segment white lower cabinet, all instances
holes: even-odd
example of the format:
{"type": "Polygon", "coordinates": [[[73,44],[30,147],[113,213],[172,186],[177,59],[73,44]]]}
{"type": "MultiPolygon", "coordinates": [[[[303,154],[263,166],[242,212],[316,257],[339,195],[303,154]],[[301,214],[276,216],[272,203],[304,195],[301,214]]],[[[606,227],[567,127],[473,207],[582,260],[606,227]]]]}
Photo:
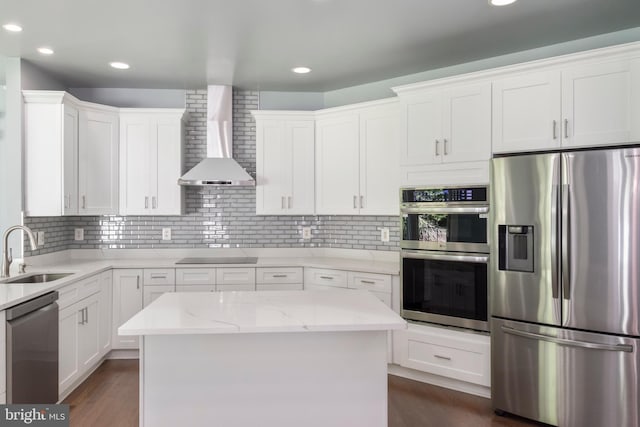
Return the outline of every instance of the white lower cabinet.
{"type": "Polygon", "coordinates": [[[465,382],[490,387],[490,338],[488,334],[484,334],[472,332],[463,332],[456,329],[409,323],[408,328],[403,330],[394,331],[394,362],[401,366],[465,382]]]}
{"type": "Polygon", "coordinates": [[[63,292],[74,288],[78,290],[95,289],[93,293],[78,300],[74,301],[67,299],[61,301],[59,315],[59,394],[61,395],[79,378],[96,364],[105,353],[103,341],[100,330],[102,321],[101,314],[105,311],[101,306],[102,298],[100,286],[94,287],[94,283],[102,281],[102,275],[99,274],[69,285],[60,291],[63,292]]]}
{"type": "Polygon", "coordinates": [[[255,268],[237,267],[239,268],[231,267],[227,268],[220,268],[216,269],[216,291],[252,291],[256,289],[255,283],[255,268]]]}
{"type": "Polygon", "coordinates": [[[121,325],[142,309],[143,305],[143,294],[142,285],[143,269],[118,269],[113,271],[113,328],[112,349],[137,349],[139,340],[138,337],[130,336],[119,336],[117,330],[121,325]]]}
{"type": "Polygon", "coordinates": [[[111,350],[112,336],[113,293],[113,273],[111,270],[104,272],[100,275],[99,314],[99,343],[101,356],[103,356],[111,350]]]}

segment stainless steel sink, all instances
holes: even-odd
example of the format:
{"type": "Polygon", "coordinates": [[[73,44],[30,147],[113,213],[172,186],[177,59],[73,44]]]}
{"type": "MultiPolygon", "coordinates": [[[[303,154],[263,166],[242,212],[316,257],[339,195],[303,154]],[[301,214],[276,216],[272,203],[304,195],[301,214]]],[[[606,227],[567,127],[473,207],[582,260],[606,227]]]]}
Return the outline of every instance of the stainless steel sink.
{"type": "Polygon", "coordinates": [[[68,276],[74,273],[49,273],[39,274],[33,273],[35,274],[31,274],[12,279],[6,280],[2,283],[41,283],[50,282],[61,279],[68,276]]]}

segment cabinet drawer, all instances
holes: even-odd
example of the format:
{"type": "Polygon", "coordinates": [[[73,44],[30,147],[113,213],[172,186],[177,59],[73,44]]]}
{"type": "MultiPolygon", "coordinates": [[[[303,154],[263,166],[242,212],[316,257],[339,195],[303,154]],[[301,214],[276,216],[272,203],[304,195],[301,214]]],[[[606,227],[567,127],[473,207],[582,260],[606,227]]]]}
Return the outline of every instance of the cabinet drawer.
{"type": "Polygon", "coordinates": [[[262,284],[258,283],[256,286],[256,290],[260,291],[263,290],[303,290],[303,286],[302,283],[276,283],[262,284]]]}
{"type": "Polygon", "coordinates": [[[382,274],[355,272],[348,272],[348,287],[354,289],[368,290],[387,293],[391,293],[391,276],[382,274]]]}
{"type": "Polygon", "coordinates": [[[216,291],[255,291],[255,284],[245,284],[239,283],[237,284],[220,284],[216,285],[216,291]]]}
{"type": "Polygon", "coordinates": [[[255,290],[255,268],[220,268],[216,270],[216,285],[252,285],[252,289],[255,290]]]}
{"type": "Polygon", "coordinates": [[[401,366],[467,382],[486,386],[490,386],[490,340],[489,336],[473,333],[467,333],[441,328],[410,324],[407,330],[397,331],[399,342],[399,362],[401,366]]]}
{"type": "Polygon", "coordinates": [[[303,283],[303,269],[300,267],[284,267],[282,268],[271,267],[267,268],[256,268],[256,282],[259,284],[281,284],[290,283],[294,284],[299,283],[303,283]]]}
{"type": "Polygon", "coordinates": [[[321,269],[311,268],[305,268],[305,276],[304,281],[305,285],[319,285],[348,288],[347,272],[338,270],[321,269]]]}
{"type": "Polygon", "coordinates": [[[57,303],[60,310],[64,309],[79,300],[79,293],[78,282],[66,286],[57,290],[58,292],[58,298],[57,303]]]}
{"type": "Polygon", "coordinates": [[[176,270],[176,285],[215,285],[216,281],[216,268],[180,268],[176,270]]]}
{"type": "Polygon", "coordinates": [[[78,291],[78,295],[77,300],[80,300],[86,297],[94,294],[100,291],[101,288],[100,283],[100,275],[98,274],[82,280],[77,283],[78,291]]]}
{"type": "Polygon", "coordinates": [[[143,274],[143,282],[145,286],[150,285],[170,285],[175,284],[175,269],[144,269],[143,274]]]}
{"type": "Polygon", "coordinates": [[[212,284],[208,285],[199,284],[197,285],[176,285],[176,292],[212,292],[216,291],[216,286],[212,284]]]}

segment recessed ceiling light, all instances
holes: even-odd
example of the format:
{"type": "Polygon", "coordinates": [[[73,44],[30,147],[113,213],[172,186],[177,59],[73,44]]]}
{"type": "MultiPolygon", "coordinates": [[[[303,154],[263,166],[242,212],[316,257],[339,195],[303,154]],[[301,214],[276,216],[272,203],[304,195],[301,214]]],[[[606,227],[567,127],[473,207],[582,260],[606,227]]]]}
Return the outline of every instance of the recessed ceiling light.
{"type": "Polygon", "coordinates": [[[511,4],[515,2],[517,0],[489,0],[489,3],[494,6],[503,6],[511,4]]]}
{"type": "Polygon", "coordinates": [[[130,67],[129,64],[122,62],[111,62],[109,65],[114,68],[118,69],[122,69],[122,70],[131,68],[130,67]]]}
{"type": "Polygon", "coordinates": [[[55,52],[50,48],[46,47],[40,47],[36,50],[40,53],[44,55],[51,55],[55,52]]]}
{"type": "Polygon", "coordinates": [[[10,23],[3,25],[3,27],[6,30],[10,32],[20,32],[22,31],[22,27],[16,24],[12,23],[10,23]]]}
{"type": "Polygon", "coordinates": [[[301,67],[303,66],[299,67],[292,68],[293,73],[304,74],[311,72],[311,69],[308,67],[301,67]]]}

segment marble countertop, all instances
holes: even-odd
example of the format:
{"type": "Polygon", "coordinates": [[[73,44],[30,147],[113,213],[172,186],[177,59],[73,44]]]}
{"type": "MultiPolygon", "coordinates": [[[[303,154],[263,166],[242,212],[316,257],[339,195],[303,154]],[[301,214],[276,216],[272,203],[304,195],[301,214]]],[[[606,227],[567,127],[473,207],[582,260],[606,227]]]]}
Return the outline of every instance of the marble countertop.
{"type": "Polygon", "coordinates": [[[120,335],[224,334],[237,333],[252,333],[354,331],[371,331],[401,329],[406,328],[406,322],[398,315],[367,291],[324,290],[318,291],[308,290],[306,291],[272,291],[173,293],[166,293],[131,318],[118,329],[120,335]]]}
{"type": "MultiPolygon", "coordinates": [[[[346,270],[394,275],[399,275],[399,261],[359,258],[351,258],[340,253],[334,254],[322,254],[330,256],[317,256],[310,252],[289,250],[285,256],[262,256],[258,254],[257,264],[176,264],[177,261],[189,255],[202,256],[202,252],[182,254],[169,253],[165,255],[160,251],[148,252],[136,252],[130,251],[105,253],[88,250],[81,252],[81,256],[74,258],[48,258],[30,263],[27,274],[64,272],[73,274],[62,279],[47,283],[27,284],[18,284],[4,283],[0,279],[0,311],[44,294],[61,288],[79,280],[110,269],[143,268],[210,268],[237,267],[307,267],[346,270]],[[295,256],[298,252],[302,256],[295,256]]],[[[217,252],[212,256],[255,256],[252,254],[231,252],[217,252]]],[[[21,277],[16,275],[10,278],[21,277]]]]}

